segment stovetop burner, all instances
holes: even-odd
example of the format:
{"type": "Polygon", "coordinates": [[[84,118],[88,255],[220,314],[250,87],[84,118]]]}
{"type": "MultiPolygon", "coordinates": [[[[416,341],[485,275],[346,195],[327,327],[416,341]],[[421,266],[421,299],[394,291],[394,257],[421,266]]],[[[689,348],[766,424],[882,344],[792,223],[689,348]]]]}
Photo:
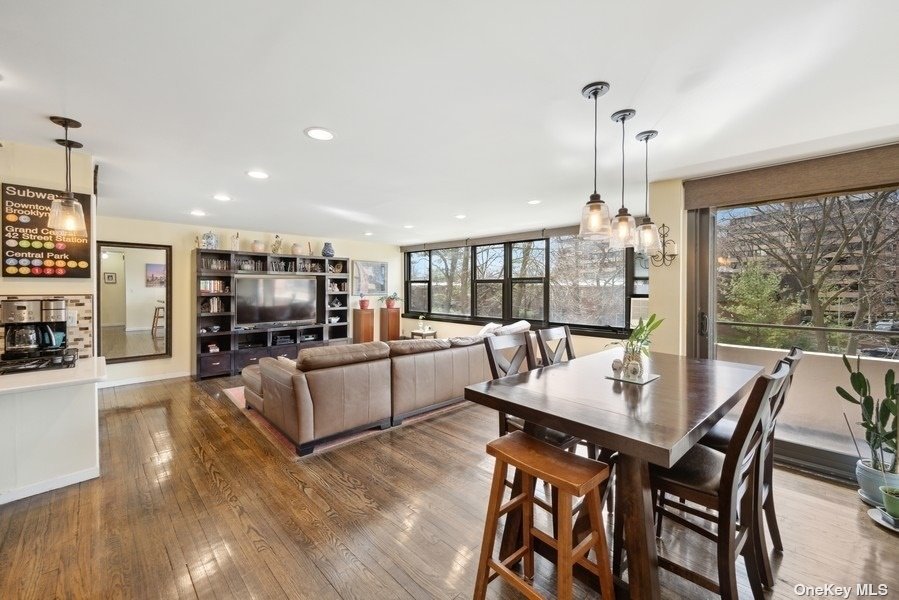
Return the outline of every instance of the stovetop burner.
{"type": "Polygon", "coordinates": [[[70,368],[75,366],[78,357],[76,349],[68,349],[61,353],[52,356],[32,357],[0,360],[0,375],[21,372],[26,372],[35,370],[50,369],[70,368]]]}

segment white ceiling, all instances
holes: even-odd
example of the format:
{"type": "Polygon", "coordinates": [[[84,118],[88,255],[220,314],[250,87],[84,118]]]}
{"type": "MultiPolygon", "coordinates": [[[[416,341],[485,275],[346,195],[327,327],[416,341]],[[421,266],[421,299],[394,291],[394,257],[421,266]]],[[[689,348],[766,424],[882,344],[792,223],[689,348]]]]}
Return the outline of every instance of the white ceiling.
{"type": "Polygon", "coordinates": [[[607,118],[615,109],[636,108],[627,136],[628,206],[642,211],[642,147],[632,136],[643,128],[661,130],[650,146],[650,180],[708,174],[898,140],[899,132],[899,2],[888,0],[629,1],[390,1],[82,0],[0,0],[0,139],[50,146],[60,132],[45,116],[59,113],[84,121],[74,136],[100,163],[100,214],[236,228],[409,244],[574,223],[592,187],[592,105],[580,95],[581,86],[598,78],[611,82],[611,91],[600,99],[600,192],[614,205],[620,194],[619,128],[607,118]],[[331,143],[308,140],[301,131],[316,124],[336,133],[331,143]],[[256,182],[244,174],[253,167],[269,171],[271,179],[256,182]],[[211,200],[218,191],[235,197],[229,204],[211,200]],[[210,214],[200,219],[187,214],[196,207],[210,214]]]}

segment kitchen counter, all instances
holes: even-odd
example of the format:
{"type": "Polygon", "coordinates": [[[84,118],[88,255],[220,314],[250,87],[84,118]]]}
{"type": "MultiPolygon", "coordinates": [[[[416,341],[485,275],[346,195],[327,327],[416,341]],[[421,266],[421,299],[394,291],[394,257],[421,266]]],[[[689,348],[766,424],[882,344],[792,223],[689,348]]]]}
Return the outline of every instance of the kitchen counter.
{"type": "Polygon", "coordinates": [[[87,383],[95,383],[106,379],[106,363],[104,357],[78,359],[74,367],[57,369],[46,369],[0,375],[0,396],[7,394],[69,386],[87,383]]]}
{"type": "Polygon", "coordinates": [[[97,382],[106,378],[106,366],[104,357],[80,359],[73,368],[50,369],[0,375],[0,505],[10,502],[100,476],[99,453],[99,423],[97,382]]]}

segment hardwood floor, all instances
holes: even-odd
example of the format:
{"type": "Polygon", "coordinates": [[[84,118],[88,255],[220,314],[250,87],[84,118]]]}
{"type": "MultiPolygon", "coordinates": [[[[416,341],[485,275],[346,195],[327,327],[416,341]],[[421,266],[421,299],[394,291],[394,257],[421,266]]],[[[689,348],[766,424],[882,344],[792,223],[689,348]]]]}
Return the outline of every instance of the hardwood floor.
{"type": "MultiPolygon", "coordinates": [[[[219,390],[241,384],[238,377],[199,383],[182,379],[101,390],[101,478],[0,506],[0,598],[357,598],[367,600],[414,598],[469,598],[473,588],[492,465],[483,447],[495,435],[496,413],[474,405],[382,433],[320,455],[294,460],[282,456],[219,390]]],[[[775,561],[777,583],[770,598],[794,598],[793,585],[887,583],[892,596],[899,594],[896,560],[897,537],[871,523],[852,489],[778,469],[775,476],[778,510],[787,553],[775,561]]],[[[666,527],[662,549],[698,563],[714,561],[708,543],[666,527]]],[[[665,598],[706,598],[712,595],[665,572],[661,575],[665,598]]],[[[555,584],[552,567],[538,557],[537,581],[550,596],[555,584]]],[[[489,598],[516,598],[516,592],[499,580],[488,586],[489,598]]],[[[593,592],[578,586],[576,598],[594,597],[593,592]]]]}

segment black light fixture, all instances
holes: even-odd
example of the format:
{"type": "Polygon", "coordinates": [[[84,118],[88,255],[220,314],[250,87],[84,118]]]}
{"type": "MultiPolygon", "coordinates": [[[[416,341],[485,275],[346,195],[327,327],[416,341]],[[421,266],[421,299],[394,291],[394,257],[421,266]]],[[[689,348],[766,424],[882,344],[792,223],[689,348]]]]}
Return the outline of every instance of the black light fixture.
{"type": "Polygon", "coordinates": [[[641,132],[636,135],[637,140],[645,143],[645,202],[644,215],[639,226],[637,227],[636,238],[636,251],[648,255],[652,255],[662,250],[658,227],[654,223],[648,213],[648,144],[649,140],[654,138],[658,135],[658,131],[654,130],[647,130],[641,132]]]}
{"type": "Polygon", "coordinates": [[[582,90],[582,96],[594,100],[594,189],[582,211],[578,237],[583,239],[599,241],[608,241],[611,235],[610,224],[610,212],[607,204],[603,202],[597,190],[597,182],[598,160],[597,152],[598,124],[598,97],[603,95],[609,91],[610,85],[606,82],[596,82],[586,85],[582,90]]]}
{"type": "Polygon", "coordinates": [[[635,245],[636,226],[634,217],[630,214],[625,205],[625,122],[634,117],[636,113],[634,109],[623,109],[612,114],[611,119],[616,122],[620,122],[622,127],[621,155],[622,159],[621,170],[622,175],[621,182],[621,206],[616,216],[612,219],[611,228],[610,247],[620,249],[631,247],[635,245]]]}
{"type": "Polygon", "coordinates": [[[66,188],[63,197],[55,196],[52,202],[48,222],[48,228],[60,235],[79,236],[88,236],[83,208],[80,202],[75,198],[71,188],[71,148],[82,148],[83,144],[68,139],[68,128],[81,128],[81,123],[70,118],[55,116],[51,116],[49,120],[65,129],[65,138],[54,141],[65,148],[66,188]]]}

